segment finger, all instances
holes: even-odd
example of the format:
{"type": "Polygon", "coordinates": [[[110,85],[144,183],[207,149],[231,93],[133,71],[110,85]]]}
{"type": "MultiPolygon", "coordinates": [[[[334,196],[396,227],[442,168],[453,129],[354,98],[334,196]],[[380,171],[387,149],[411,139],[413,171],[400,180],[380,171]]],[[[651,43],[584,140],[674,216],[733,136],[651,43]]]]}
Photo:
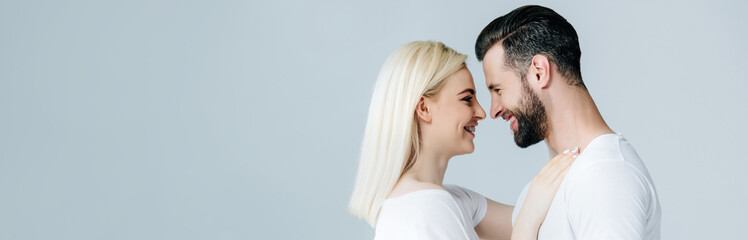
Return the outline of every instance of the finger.
{"type": "Polygon", "coordinates": [[[578,147],[575,147],[574,149],[567,152],[566,150],[563,155],[563,157],[559,158],[557,164],[558,164],[563,167],[564,165],[570,161],[572,161],[578,153],[578,147]]]}
{"type": "Polygon", "coordinates": [[[549,162],[547,171],[552,172],[550,173],[556,172],[565,165],[565,163],[571,160],[573,156],[570,152],[562,154],[559,154],[558,158],[554,159],[554,161],[550,162],[549,162]]]}
{"type": "Polygon", "coordinates": [[[576,147],[575,148],[570,150],[568,149],[560,154],[556,156],[558,157],[553,159],[557,162],[561,162],[571,157],[575,154],[578,153],[579,149],[580,148],[576,147]]]}
{"type": "Polygon", "coordinates": [[[547,163],[543,166],[536,176],[541,177],[549,175],[553,175],[553,173],[554,169],[559,167],[557,166],[559,162],[564,161],[564,159],[568,158],[572,156],[573,152],[572,150],[566,149],[566,150],[559,154],[555,156],[547,163]]]}
{"type": "Polygon", "coordinates": [[[575,154],[580,153],[580,149],[579,147],[575,147],[570,151],[572,155],[575,154]]]}
{"type": "Polygon", "coordinates": [[[543,166],[536,176],[537,181],[553,182],[557,177],[560,172],[564,169],[568,167],[569,162],[573,161],[573,159],[578,152],[580,148],[576,147],[570,150],[568,149],[557,155],[552,158],[548,163],[543,166]]]}
{"type": "Polygon", "coordinates": [[[574,153],[574,150],[572,149],[566,149],[562,153],[555,155],[557,156],[553,159],[557,160],[561,159],[574,153]]]}
{"type": "Polygon", "coordinates": [[[571,156],[574,153],[570,150],[568,149],[563,152],[553,157],[545,166],[552,167],[565,159],[571,156]]]}
{"type": "Polygon", "coordinates": [[[556,166],[555,166],[558,171],[562,170],[570,166],[578,156],[578,154],[573,154],[575,155],[568,156],[562,159],[557,163],[556,162],[556,166]]]}
{"type": "Polygon", "coordinates": [[[572,154],[574,155],[569,155],[565,156],[562,158],[557,162],[551,165],[549,165],[549,167],[544,173],[548,179],[548,181],[552,182],[556,180],[555,179],[559,178],[559,175],[564,171],[569,168],[570,164],[571,165],[578,155],[579,154],[572,154]]]}
{"type": "Polygon", "coordinates": [[[541,169],[538,173],[538,175],[544,175],[548,173],[553,167],[553,164],[558,161],[559,158],[562,157],[561,154],[559,154],[546,163],[541,169]]]}
{"type": "Polygon", "coordinates": [[[580,154],[574,154],[569,160],[564,162],[560,167],[560,171],[557,175],[553,181],[554,181],[554,185],[557,181],[559,183],[564,179],[570,168],[573,163],[579,155],[580,154]]]}
{"type": "Polygon", "coordinates": [[[560,185],[563,181],[564,180],[566,175],[567,175],[569,169],[567,168],[558,175],[557,178],[554,179],[552,183],[553,186],[556,187],[560,186],[560,185]]]}
{"type": "Polygon", "coordinates": [[[559,167],[563,169],[565,169],[572,165],[575,160],[576,160],[579,155],[580,154],[575,154],[565,159],[561,162],[560,161],[559,167]]]}

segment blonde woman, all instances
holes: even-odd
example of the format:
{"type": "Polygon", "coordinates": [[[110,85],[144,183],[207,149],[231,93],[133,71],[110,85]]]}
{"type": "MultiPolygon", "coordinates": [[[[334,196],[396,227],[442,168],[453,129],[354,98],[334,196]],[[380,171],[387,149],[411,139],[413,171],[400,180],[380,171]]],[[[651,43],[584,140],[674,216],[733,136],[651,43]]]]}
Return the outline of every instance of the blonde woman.
{"type": "Polygon", "coordinates": [[[362,146],[358,172],[349,208],[352,214],[364,219],[375,228],[375,239],[536,239],[539,227],[545,217],[551,202],[570,164],[577,155],[577,149],[565,152],[553,158],[534,179],[526,200],[513,228],[511,222],[512,206],[498,203],[468,189],[442,183],[450,158],[457,155],[472,153],[474,149],[473,139],[478,122],[487,116],[475,97],[475,89],[472,77],[465,64],[467,56],[459,53],[441,43],[420,41],[410,43],[396,50],[386,61],[379,74],[372,97],[362,146]]]}

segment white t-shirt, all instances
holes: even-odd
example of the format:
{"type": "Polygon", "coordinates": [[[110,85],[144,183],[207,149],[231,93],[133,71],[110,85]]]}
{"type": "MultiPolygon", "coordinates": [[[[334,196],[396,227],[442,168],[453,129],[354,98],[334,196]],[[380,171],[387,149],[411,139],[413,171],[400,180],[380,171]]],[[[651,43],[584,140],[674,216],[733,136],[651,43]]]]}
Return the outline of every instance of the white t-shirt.
{"type": "Polygon", "coordinates": [[[446,191],[439,189],[431,189],[415,191],[398,197],[388,199],[384,201],[380,211],[375,230],[375,240],[406,239],[422,239],[479,240],[474,228],[486,215],[487,201],[485,197],[468,189],[453,185],[444,185],[446,191]]]}
{"type": "MultiPolygon", "coordinates": [[[[634,149],[621,134],[605,134],[594,139],[573,163],[559,189],[538,234],[538,239],[640,239],[655,240],[660,238],[661,209],[653,182],[646,168],[634,149]]],[[[525,199],[530,185],[529,183],[520,195],[512,217],[513,224],[525,199]]]]}

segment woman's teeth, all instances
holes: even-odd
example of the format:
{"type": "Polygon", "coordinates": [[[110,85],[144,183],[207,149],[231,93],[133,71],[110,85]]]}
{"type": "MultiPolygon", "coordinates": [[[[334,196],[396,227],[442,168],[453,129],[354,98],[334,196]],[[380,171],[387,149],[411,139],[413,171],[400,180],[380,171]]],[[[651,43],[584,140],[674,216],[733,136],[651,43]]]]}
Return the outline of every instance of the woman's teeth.
{"type": "Polygon", "coordinates": [[[472,133],[475,132],[475,126],[468,126],[464,127],[464,129],[472,133]]]}

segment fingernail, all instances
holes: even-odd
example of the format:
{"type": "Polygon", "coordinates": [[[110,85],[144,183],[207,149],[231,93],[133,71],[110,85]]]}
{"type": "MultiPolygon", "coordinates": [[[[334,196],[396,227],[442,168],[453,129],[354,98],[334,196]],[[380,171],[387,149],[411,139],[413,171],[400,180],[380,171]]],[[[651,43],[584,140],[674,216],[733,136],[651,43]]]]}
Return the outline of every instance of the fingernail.
{"type": "Polygon", "coordinates": [[[575,154],[571,157],[576,158],[580,155],[579,154],[575,154]]]}
{"type": "Polygon", "coordinates": [[[577,152],[579,149],[580,148],[576,147],[571,151],[573,152],[577,152]]]}
{"type": "Polygon", "coordinates": [[[567,149],[562,153],[565,154],[569,152],[571,150],[567,149]]]}

